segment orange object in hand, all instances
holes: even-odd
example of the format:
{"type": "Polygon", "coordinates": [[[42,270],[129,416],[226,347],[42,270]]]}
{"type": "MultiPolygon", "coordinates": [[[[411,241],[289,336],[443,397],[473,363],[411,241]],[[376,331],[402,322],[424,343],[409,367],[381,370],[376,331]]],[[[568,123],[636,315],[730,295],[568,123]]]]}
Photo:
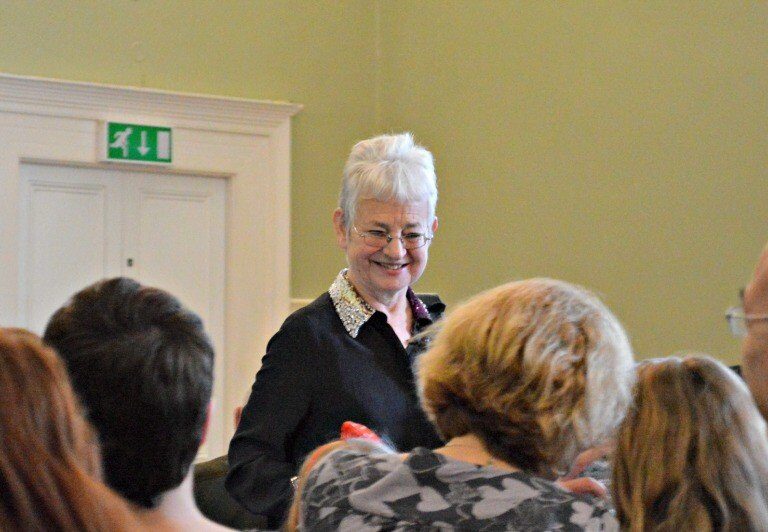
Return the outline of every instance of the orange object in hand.
{"type": "Polygon", "coordinates": [[[381,438],[373,431],[364,425],[350,421],[345,421],[341,427],[340,436],[342,440],[355,439],[363,439],[377,443],[381,443],[381,438]]]}

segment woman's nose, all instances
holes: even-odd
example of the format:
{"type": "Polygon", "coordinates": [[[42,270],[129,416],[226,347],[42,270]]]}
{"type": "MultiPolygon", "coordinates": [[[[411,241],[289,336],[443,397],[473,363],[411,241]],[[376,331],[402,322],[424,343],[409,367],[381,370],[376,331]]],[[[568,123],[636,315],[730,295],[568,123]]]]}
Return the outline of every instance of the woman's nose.
{"type": "Polygon", "coordinates": [[[391,237],[390,241],[384,246],[383,250],[388,256],[400,258],[404,255],[406,251],[402,241],[400,237],[391,237]]]}

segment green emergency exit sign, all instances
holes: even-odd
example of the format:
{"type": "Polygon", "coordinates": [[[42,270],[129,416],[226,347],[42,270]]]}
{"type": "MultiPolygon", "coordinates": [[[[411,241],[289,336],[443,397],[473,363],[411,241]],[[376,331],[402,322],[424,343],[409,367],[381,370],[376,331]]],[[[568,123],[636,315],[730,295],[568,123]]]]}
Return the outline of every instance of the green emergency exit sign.
{"type": "Polygon", "coordinates": [[[172,129],[167,127],[113,122],[107,122],[105,129],[106,160],[115,161],[157,163],[168,164],[172,162],[172,129]]]}

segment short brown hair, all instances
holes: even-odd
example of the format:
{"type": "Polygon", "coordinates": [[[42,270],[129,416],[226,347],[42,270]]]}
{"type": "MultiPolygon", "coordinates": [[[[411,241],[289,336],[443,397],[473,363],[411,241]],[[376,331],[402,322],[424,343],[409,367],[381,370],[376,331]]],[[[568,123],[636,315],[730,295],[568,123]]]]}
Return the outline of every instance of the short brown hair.
{"type": "Polygon", "coordinates": [[[723,364],[706,356],[690,356],[683,358],[656,359],[641,363],[634,395],[635,400],[618,432],[612,487],[614,501],[622,528],[634,531],[651,530],[730,530],[737,531],[764,530],[768,521],[768,442],[765,425],[744,383],[723,364]]]}
{"type": "Polygon", "coordinates": [[[593,295],[584,289],[564,282],[548,279],[531,279],[506,284],[478,295],[456,309],[441,324],[431,347],[418,361],[418,379],[422,406],[443,437],[447,439],[470,433],[480,436],[490,453],[537,475],[553,476],[557,470],[567,467],[578,451],[605,440],[617,426],[629,401],[633,372],[632,354],[625,332],[613,314],[593,295]]]}

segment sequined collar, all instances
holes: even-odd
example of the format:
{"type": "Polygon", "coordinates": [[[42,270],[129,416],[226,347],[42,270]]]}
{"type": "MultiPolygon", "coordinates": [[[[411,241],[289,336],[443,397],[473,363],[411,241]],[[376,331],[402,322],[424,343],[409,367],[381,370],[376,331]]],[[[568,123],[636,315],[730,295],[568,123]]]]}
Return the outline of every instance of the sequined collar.
{"type": "MultiPolygon", "coordinates": [[[[375,311],[358,293],[347,278],[347,269],[343,269],[336,278],[328,291],[337,313],[350,336],[356,338],[362,325],[368,321],[375,311]]],[[[406,295],[413,314],[414,321],[423,319],[430,320],[429,312],[424,304],[409,286],[406,295]]]]}

